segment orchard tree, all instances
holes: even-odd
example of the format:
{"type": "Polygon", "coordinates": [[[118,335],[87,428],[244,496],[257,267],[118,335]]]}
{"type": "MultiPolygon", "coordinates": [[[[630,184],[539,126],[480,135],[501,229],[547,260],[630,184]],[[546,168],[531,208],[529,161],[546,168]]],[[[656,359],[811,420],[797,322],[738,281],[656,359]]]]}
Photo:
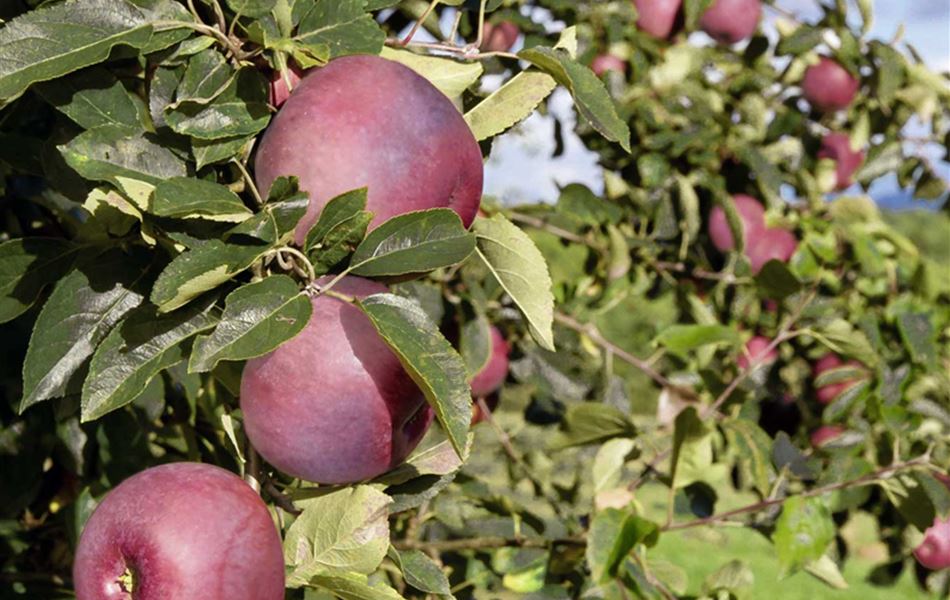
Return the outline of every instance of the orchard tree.
{"type": "Polygon", "coordinates": [[[890,175],[922,201],[947,200],[932,150],[950,145],[950,79],[928,69],[910,44],[870,39],[873,2],[825,2],[813,23],[758,0],[65,0],[15,0],[0,7],[0,328],[3,401],[0,405],[0,596],[90,600],[196,598],[725,598],[776,597],[779,577],[812,577],[832,589],[881,587],[896,596],[950,591],[950,287],[945,266],[893,227],[865,194],[872,182],[890,175]],[[493,141],[539,110],[559,86],[575,100],[576,134],[600,158],[604,193],[571,183],[549,204],[508,206],[482,194],[493,141]],[[764,542],[756,557],[735,543],[701,551],[696,532],[764,542]],[[872,546],[874,569],[855,577],[850,565],[872,546]],[[755,569],[764,553],[774,567],[755,569]]]}

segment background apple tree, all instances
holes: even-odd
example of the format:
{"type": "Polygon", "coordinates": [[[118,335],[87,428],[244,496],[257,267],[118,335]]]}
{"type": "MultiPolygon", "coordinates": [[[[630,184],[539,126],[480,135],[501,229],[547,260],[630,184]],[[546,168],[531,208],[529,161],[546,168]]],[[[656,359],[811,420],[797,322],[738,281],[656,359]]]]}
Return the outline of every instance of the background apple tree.
{"type": "MultiPolygon", "coordinates": [[[[110,488],[151,466],[184,461],[211,463],[240,474],[261,495],[284,539],[287,598],[664,598],[837,597],[943,596],[950,587],[950,533],[919,551],[927,529],[950,514],[950,280],[946,261],[926,251],[926,238],[946,225],[946,208],[912,238],[893,227],[859,189],[889,174],[923,200],[946,200],[947,188],[924,149],[950,145],[950,82],[927,68],[910,44],[870,39],[871,0],[824,2],[821,21],[806,23],[764,2],[770,27],[736,41],[707,15],[711,1],[399,0],[15,0],[0,7],[0,390],[0,598],[73,598],[73,558],[82,526],[110,488]],[[486,196],[470,229],[445,208],[410,212],[371,227],[365,188],[333,198],[303,237],[292,235],[309,201],[293,177],[258,190],[253,164],[260,137],[302,72],[354,54],[380,55],[417,71],[456,104],[487,158],[495,138],[506,135],[562,86],[575,100],[578,136],[601,157],[606,193],[568,184],[554,204],[506,206],[486,196]],[[311,298],[325,293],[355,302],[425,395],[438,421],[405,463],[376,478],[347,485],[316,485],[290,476],[262,461],[245,434],[239,400],[243,364],[288,343],[311,318],[311,298]],[[332,290],[348,274],[374,279],[389,291],[356,300],[332,290]],[[822,57],[844,73],[809,97],[807,78],[822,57]],[[471,378],[501,364],[503,387],[471,378]],[[853,84],[854,98],[834,107],[837,97],[853,84]],[[703,28],[720,41],[689,35],[703,28]]],[[[372,120],[397,119],[403,107],[395,103],[372,120]]]]}

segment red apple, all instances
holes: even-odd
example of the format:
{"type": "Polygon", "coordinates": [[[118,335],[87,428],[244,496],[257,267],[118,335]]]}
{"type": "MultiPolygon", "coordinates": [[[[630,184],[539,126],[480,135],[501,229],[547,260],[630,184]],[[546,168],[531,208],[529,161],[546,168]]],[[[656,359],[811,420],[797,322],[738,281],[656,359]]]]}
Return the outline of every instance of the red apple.
{"type": "Polygon", "coordinates": [[[950,568],[950,518],[946,519],[935,518],[933,525],[926,530],[924,541],[914,550],[914,554],[919,563],[928,569],[935,570],[950,568]]]}
{"type": "Polygon", "coordinates": [[[842,427],[834,425],[824,425],[814,430],[810,435],[810,439],[811,445],[815,448],[819,448],[843,434],[846,430],[842,427]]]}
{"type": "Polygon", "coordinates": [[[590,67],[593,72],[599,77],[610,71],[614,71],[623,74],[626,69],[626,63],[623,59],[611,54],[600,54],[593,59],[590,67]]]}
{"type": "Polygon", "coordinates": [[[758,362],[760,366],[772,363],[778,358],[778,351],[774,348],[767,350],[768,346],[773,342],[770,339],[762,336],[754,336],[745,344],[745,351],[738,357],[737,362],[740,369],[745,370],[749,368],[753,362],[758,362]]]}
{"type": "Polygon", "coordinates": [[[292,62],[287,71],[287,79],[284,78],[279,70],[275,70],[271,75],[269,85],[269,103],[276,108],[280,108],[289,97],[292,90],[296,88],[305,74],[305,71],[292,62]]]}
{"type": "Polygon", "coordinates": [[[515,23],[508,21],[504,21],[494,24],[487,22],[484,24],[484,28],[481,46],[481,50],[485,52],[506,52],[510,51],[517,41],[520,35],[520,29],[515,23]]]}
{"type": "Polygon", "coordinates": [[[408,67],[376,56],[349,56],[336,59],[321,68],[310,71],[271,122],[259,145],[255,161],[257,186],[265,195],[278,175],[297,175],[302,189],[310,193],[310,206],[295,230],[297,243],[301,245],[326,202],[347,191],[368,186],[367,209],[375,214],[373,227],[394,216],[413,211],[445,206],[457,211],[466,227],[472,223],[480,203],[483,179],[483,166],[480,148],[462,116],[448,98],[424,78],[408,67]]]}
{"type": "Polygon", "coordinates": [[[837,177],[836,190],[841,191],[851,186],[854,182],[853,176],[863,163],[865,158],[864,152],[852,149],[850,138],[847,134],[835,132],[827,134],[823,139],[817,157],[821,159],[831,159],[836,161],[836,171],[837,177]]]}
{"type": "Polygon", "coordinates": [[[77,600],[159,600],[182,599],[222,600],[282,600],[284,596],[284,567],[281,539],[266,506],[258,495],[239,477],[219,467],[196,463],[172,463],[145,470],[126,480],[108,494],[86,523],[78,544],[73,570],[77,600]]]}
{"type": "MultiPolygon", "coordinates": [[[[816,362],[813,367],[813,376],[816,378],[823,373],[840,367],[849,366],[859,368],[864,365],[854,360],[844,361],[839,357],[833,353],[829,353],[816,362]]],[[[825,404],[829,404],[838,396],[857,382],[857,380],[850,380],[831,384],[821,387],[816,390],[816,395],[820,403],[825,404]]]]}
{"type": "Polygon", "coordinates": [[[798,246],[797,238],[789,231],[779,228],[767,228],[760,231],[752,233],[747,243],[746,254],[750,261],[753,273],[758,273],[767,262],[773,259],[786,262],[793,256],[798,246]]]}
{"type": "Polygon", "coordinates": [[[711,7],[704,13],[699,22],[700,28],[717,41],[726,44],[734,44],[751,37],[757,29],[762,13],[761,0],[715,0],[711,7]]]}
{"type": "Polygon", "coordinates": [[[474,376],[471,381],[472,395],[477,398],[486,396],[499,389],[507,377],[509,366],[509,345],[498,328],[492,325],[491,330],[491,352],[488,362],[474,376]]]}
{"type": "MultiPolygon", "coordinates": [[[[741,194],[732,197],[743,226],[744,235],[747,248],[753,238],[761,231],[765,229],[765,211],[761,203],[753,197],[741,194]]],[[[723,209],[717,205],[712,210],[709,217],[708,232],[713,244],[719,251],[724,253],[734,249],[736,245],[723,209]]]]}
{"type": "MultiPolygon", "coordinates": [[[[262,456],[280,470],[305,480],[328,484],[343,484],[375,477],[398,465],[415,448],[432,421],[432,412],[423,395],[363,312],[350,303],[323,294],[313,299],[312,317],[302,332],[270,354],[248,361],[242,377],[240,402],[249,439],[262,456]]],[[[384,285],[357,277],[346,277],[334,286],[335,291],[361,298],[388,290],[384,285]]],[[[326,283],[327,277],[316,283],[326,283]]]]}
{"type": "Polygon", "coordinates": [[[638,14],[637,26],[645,32],[656,38],[663,39],[669,38],[677,24],[677,19],[681,16],[682,0],[633,0],[638,14]]]}
{"type": "Polygon", "coordinates": [[[805,99],[816,109],[822,112],[832,112],[848,108],[853,101],[859,88],[859,81],[846,69],[834,60],[823,56],[818,64],[810,66],[806,71],[802,83],[802,89],[805,99]]]}

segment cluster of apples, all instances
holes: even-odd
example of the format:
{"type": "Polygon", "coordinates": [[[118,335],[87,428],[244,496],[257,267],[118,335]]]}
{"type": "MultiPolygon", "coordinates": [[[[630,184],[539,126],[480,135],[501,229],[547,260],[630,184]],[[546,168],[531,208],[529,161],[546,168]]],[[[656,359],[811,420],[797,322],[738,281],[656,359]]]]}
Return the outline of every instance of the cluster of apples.
{"type": "MultiPolygon", "coordinates": [[[[932,525],[924,533],[924,538],[913,553],[918,562],[927,569],[936,570],[950,568],[950,518],[942,519],[936,516],[932,525]]],[[[773,340],[757,334],[749,339],[737,361],[739,368],[744,370],[752,367],[767,368],[778,359],[778,351],[773,345],[773,340]]],[[[855,360],[845,360],[833,353],[828,353],[812,364],[812,375],[815,380],[822,374],[838,369],[849,368],[861,371],[865,369],[863,364],[855,360]]],[[[820,405],[828,405],[863,379],[861,376],[840,380],[815,388],[815,397],[820,405]]],[[[847,431],[844,427],[837,425],[822,425],[810,433],[810,442],[814,448],[821,448],[842,436],[847,431]]],[[[936,473],[937,478],[950,488],[950,476],[936,473]]]]}
{"type": "MultiPolygon", "coordinates": [[[[842,65],[830,57],[823,56],[806,70],[801,83],[802,95],[815,110],[828,114],[847,109],[852,103],[860,87],[860,81],[842,65]]],[[[715,0],[699,20],[699,27],[720,44],[731,45],[749,39],[755,33],[762,15],[762,0],[715,0]]],[[[683,0],[632,0],[638,12],[637,26],[642,31],[658,39],[670,39],[683,28],[683,0]]],[[[854,147],[848,134],[832,131],[823,136],[817,158],[835,161],[836,177],[832,189],[842,191],[854,183],[853,175],[864,162],[865,154],[863,150],[854,147]]],[[[627,67],[626,62],[615,54],[605,53],[596,56],[589,66],[599,77],[611,71],[624,73],[627,67]]]]}
{"type": "MultiPolygon", "coordinates": [[[[481,201],[483,166],[480,148],[454,104],[427,80],[403,65],[374,56],[341,57],[299,79],[261,140],[255,160],[256,183],[265,196],[277,177],[293,175],[310,195],[310,204],[294,235],[300,244],[328,200],[347,191],[368,186],[367,209],[375,215],[370,227],[409,211],[446,207],[456,211],[467,228],[474,219],[481,201]]],[[[246,434],[259,453],[273,466],[294,477],[322,484],[344,484],[374,478],[402,462],[424,436],[434,416],[423,394],[359,308],[334,297],[319,295],[312,299],[312,317],[300,334],[267,355],[248,361],[242,377],[240,400],[246,434]]],[[[73,569],[78,600],[201,598],[205,600],[278,600],[284,598],[284,564],[279,534],[263,500],[240,477],[218,467],[195,463],[175,463],[148,469],[124,481],[107,495],[83,528],[73,569]]],[[[497,328],[492,330],[492,358],[471,382],[474,397],[488,394],[503,383],[508,371],[508,345],[497,328]]],[[[349,275],[335,284],[334,290],[356,298],[387,291],[383,284],[349,275]]]]}

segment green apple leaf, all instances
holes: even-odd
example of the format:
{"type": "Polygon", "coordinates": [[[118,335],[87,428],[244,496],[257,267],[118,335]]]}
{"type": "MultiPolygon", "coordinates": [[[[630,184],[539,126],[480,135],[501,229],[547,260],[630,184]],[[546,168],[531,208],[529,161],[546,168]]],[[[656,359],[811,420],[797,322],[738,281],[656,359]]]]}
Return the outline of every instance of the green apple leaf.
{"type": "Polygon", "coordinates": [[[372,486],[360,485],[340,489],[318,497],[296,502],[302,512],[288,529],[284,542],[284,560],[291,569],[288,579],[288,587],[299,587],[306,584],[312,576],[322,572],[355,572],[363,574],[373,573],[385,556],[389,545],[388,507],[393,500],[372,486]]]}
{"type": "Polygon", "coordinates": [[[329,59],[351,54],[380,54],[385,40],[385,34],[371,15],[364,11],[365,0],[315,0],[310,9],[301,19],[293,41],[299,45],[329,48],[329,59]]]}
{"type": "Polygon", "coordinates": [[[226,89],[209,102],[183,102],[165,112],[165,120],[170,128],[180,134],[206,140],[217,140],[255,134],[263,130],[270,121],[271,114],[268,108],[267,82],[257,68],[241,68],[226,89]]]}
{"type": "Polygon", "coordinates": [[[451,586],[444,572],[430,557],[418,550],[399,551],[390,545],[388,556],[399,568],[406,582],[414,588],[427,593],[448,596],[452,597],[451,586]]]}
{"type": "Polygon", "coordinates": [[[405,65],[421,75],[451,99],[457,98],[470,87],[478,81],[483,72],[483,66],[477,62],[466,63],[440,57],[420,55],[413,52],[384,47],[381,54],[382,57],[405,65]]]}
{"type": "Polygon", "coordinates": [[[530,62],[551,75],[560,84],[566,87],[572,94],[579,114],[596,130],[608,140],[616,142],[627,152],[631,152],[629,128],[624,120],[619,117],[613,102],[602,81],[587,67],[577,62],[566,49],[536,46],[519,52],[519,57],[530,62]]]}
{"type": "Polygon", "coordinates": [[[187,309],[170,314],[158,315],[154,305],[145,305],[135,310],[112,330],[94,353],[82,391],[81,404],[81,418],[84,422],[96,419],[133,401],[144,391],[153,377],[163,370],[179,362],[185,357],[186,349],[184,343],[199,332],[212,328],[218,321],[212,313],[216,297],[210,295],[202,301],[195,303],[187,309]]]}
{"type": "Polygon", "coordinates": [[[150,202],[149,212],[160,217],[191,219],[203,219],[230,222],[242,222],[254,214],[245,206],[240,197],[225,186],[209,181],[186,177],[175,177],[161,182],[156,186],[150,202]]]}
{"type": "Polygon", "coordinates": [[[400,275],[410,273],[426,272],[456,264],[466,259],[475,248],[475,236],[464,228],[457,212],[447,208],[438,208],[407,213],[391,218],[369,233],[353,254],[349,269],[353,274],[371,277],[400,275]]]}
{"type": "Polygon", "coordinates": [[[776,523],[773,539],[783,572],[789,574],[820,558],[834,538],[836,529],[830,513],[821,498],[804,498],[800,496],[792,496],[785,500],[780,517],[776,523]]]}
{"type": "Polygon", "coordinates": [[[160,274],[153,287],[150,299],[159,309],[161,313],[173,311],[183,306],[201,294],[217,287],[248,268],[272,247],[267,244],[236,244],[226,243],[219,240],[211,240],[204,244],[184,252],[173,259],[160,274]]]}
{"type": "Polygon", "coordinates": [[[477,253],[498,282],[523,313],[527,321],[531,335],[540,346],[554,352],[553,326],[554,299],[551,278],[544,257],[529,237],[499,213],[490,219],[476,218],[473,229],[477,237],[477,253]]]}
{"type": "Polygon", "coordinates": [[[145,106],[141,99],[128,91],[122,83],[111,73],[103,68],[95,67],[58,80],[37,86],[37,92],[49,103],[84,129],[92,129],[100,126],[115,125],[141,130],[145,121],[145,106]]]}
{"type": "Polygon", "coordinates": [[[150,137],[121,126],[104,126],[86,131],[59,148],[67,163],[84,178],[95,181],[107,181],[122,188],[124,178],[145,183],[153,186],[168,178],[187,175],[185,165],[172,151],[153,141],[150,137]]]}
{"type": "Polygon", "coordinates": [[[111,251],[105,254],[81,261],[74,270],[59,281],[37,318],[23,366],[23,393],[19,408],[20,412],[39,402],[64,395],[71,380],[114,326],[128,313],[142,303],[144,296],[140,291],[148,266],[137,257],[131,257],[119,251],[111,251]]]}
{"type": "Polygon", "coordinates": [[[37,299],[42,289],[47,285],[54,282],[67,273],[75,260],[80,247],[66,240],[55,238],[22,238],[8,241],[0,244],[0,324],[9,321],[24,313],[37,299]]]}
{"type": "Polygon", "coordinates": [[[403,366],[425,395],[458,455],[464,459],[467,455],[466,437],[471,419],[471,397],[464,364],[461,358],[418,304],[407,298],[388,294],[375,294],[358,301],[358,305],[366,313],[381,336],[398,357],[403,366]]]}
{"type": "Polygon", "coordinates": [[[345,600],[405,600],[395,589],[382,582],[375,581],[371,584],[366,575],[355,573],[347,573],[327,572],[312,576],[305,584],[309,587],[313,587],[331,592],[333,596],[345,600]]]}
{"type": "Polygon", "coordinates": [[[299,334],[309,321],[313,309],[310,300],[291,278],[283,275],[275,275],[239,288],[227,296],[225,309],[217,326],[212,334],[198,337],[194,344],[189,363],[189,372],[206,372],[212,370],[220,360],[244,360],[264,355],[299,334]]]}
{"type": "Polygon", "coordinates": [[[16,98],[34,83],[54,79],[80,69],[106,60],[114,47],[120,45],[154,51],[184,38],[181,32],[167,32],[172,34],[156,35],[151,21],[166,20],[190,21],[191,17],[182,5],[168,0],[148,0],[136,4],[122,0],[75,0],[46,6],[26,13],[5,24],[0,31],[0,103],[16,98]]]}

